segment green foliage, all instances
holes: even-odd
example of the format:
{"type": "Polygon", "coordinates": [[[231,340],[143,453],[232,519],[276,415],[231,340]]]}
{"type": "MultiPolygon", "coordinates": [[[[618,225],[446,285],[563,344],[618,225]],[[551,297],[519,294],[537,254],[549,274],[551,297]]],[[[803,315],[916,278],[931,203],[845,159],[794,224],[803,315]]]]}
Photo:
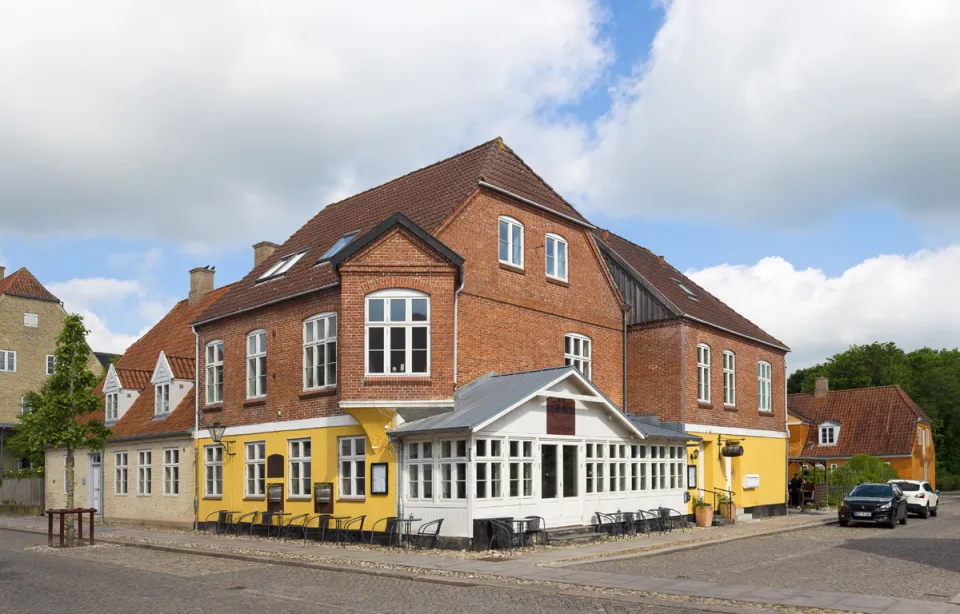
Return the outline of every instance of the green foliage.
{"type": "Polygon", "coordinates": [[[25,468],[5,471],[0,477],[8,479],[39,477],[43,477],[44,474],[43,467],[35,467],[33,468],[25,468]]]}
{"type": "Polygon", "coordinates": [[[944,491],[955,491],[960,490],[960,475],[946,474],[937,475],[937,488],[944,491]]]}
{"type": "Polygon", "coordinates": [[[844,496],[858,484],[862,482],[884,483],[892,479],[896,479],[900,477],[894,468],[874,457],[864,454],[854,455],[851,460],[844,465],[830,472],[828,477],[829,485],[829,495],[828,502],[834,506],[838,505],[844,496]]]}
{"type": "Polygon", "coordinates": [[[693,508],[704,507],[712,507],[712,504],[707,502],[703,496],[693,498],[693,508]]]}

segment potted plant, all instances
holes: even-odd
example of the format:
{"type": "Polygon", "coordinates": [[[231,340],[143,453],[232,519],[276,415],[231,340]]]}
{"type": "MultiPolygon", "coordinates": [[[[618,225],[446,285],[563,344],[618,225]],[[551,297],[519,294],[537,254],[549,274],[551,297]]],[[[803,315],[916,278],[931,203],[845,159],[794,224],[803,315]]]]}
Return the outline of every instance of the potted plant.
{"type": "Polygon", "coordinates": [[[719,508],[720,513],[726,520],[735,521],[736,519],[736,505],[732,500],[732,498],[725,494],[721,494],[718,498],[719,508]]]}
{"type": "Polygon", "coordinates": [[[712,525],[714,511],[711,505],[701,496],[693,499],[693,504],[696,523],[697,527],[708,527],[712,525]]]}

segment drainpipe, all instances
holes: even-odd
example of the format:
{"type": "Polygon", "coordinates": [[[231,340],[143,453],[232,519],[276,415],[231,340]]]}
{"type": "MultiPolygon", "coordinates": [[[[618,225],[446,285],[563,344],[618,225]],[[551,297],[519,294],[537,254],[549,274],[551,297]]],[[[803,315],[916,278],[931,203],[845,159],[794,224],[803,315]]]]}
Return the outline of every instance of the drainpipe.
{"type": "MultiPolygon", "coordinates": [[[[788,425],[787,404],[788,396],[786,376],[787,368],[787,359],[784,355],[783,386],[784,384],[784,429],[787,436],[785,448],[785,462],[784,466],[785,476],[785,486],[788,490],[790,481],[789,470],[789,453],[790,437],[788,425]]],[[[785,491],[784,514],[789,515],[789,491],[785,491]]],[[[825,480],[827,473],[827,468],[825,464],[825,480]]]]}
{"type": "Polygon", "coordinates": [[[195,475],[194,486],[194,509],[195,519],[194,530],[199,530],[199,456],[198,441],[197,437],[199,432],[199,335],[195,327],[191,326],[195,336],[195,427],[193,436],[194,454],[194,471],[195,475]]]}
{"type": "Polygon", "coordinates": [[[459,296],[463,289],[465,284],[465,280],[463,277],[463,272],[461,268],[461,280],[459,286],[455,291],[454,312],[454,340],[453,363],[453,381],[455,388],[458,382],[458,304],[459,296]]]}
{"type": "Polygon", "coordinates": [[[623,355],[622,359],[623,367],[623,405],[622,409],[625,414],[629,414],[628,395],[628,336],[627,332],[628,322],[628,315],[631,310],[631,305],[625,305],[623,312],[623,355]]]}
{"type": "Polygon", "coordinates": [[[680,322],[681,330],[681,406],[680,421],[683,426],[684,430],[686,430],[685,414],[685,385],[686,381],[685,376],[686,371],[685,367],[686,363],[686,347],[685,343],[686,335],[685,324],[682,319],[680,322]]]}

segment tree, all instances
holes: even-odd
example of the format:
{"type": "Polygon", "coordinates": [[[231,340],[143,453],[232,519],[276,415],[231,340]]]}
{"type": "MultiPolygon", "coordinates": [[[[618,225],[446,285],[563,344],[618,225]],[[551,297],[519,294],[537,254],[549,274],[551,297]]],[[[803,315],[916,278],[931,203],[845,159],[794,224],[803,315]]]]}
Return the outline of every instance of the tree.
{"type": "MultiPolygon", "coordinates": [[[[110,433],[103,423],[88,416],[99,408],[100,402],[93,392],[98,379],[86,366],[91,352],[86,340],[87,330],[80,315],[72,314],[65,318],[63,328],[56,342],[54,370],[39,392],[30,392],[25,397],[25,407],[30,408],[21,417],[21,422],[14,437],[18,449],[26,451],[30,457],[42,456],[44,448],[51,447],[66,450],[66,470],[67,508],[75,508],[74,468],[75,464],[74,451],[79,448],[102,450],[110,433]]],[[[73,520],[67,524],[66,543],[74,546],[75,536],[73,520]]]]}

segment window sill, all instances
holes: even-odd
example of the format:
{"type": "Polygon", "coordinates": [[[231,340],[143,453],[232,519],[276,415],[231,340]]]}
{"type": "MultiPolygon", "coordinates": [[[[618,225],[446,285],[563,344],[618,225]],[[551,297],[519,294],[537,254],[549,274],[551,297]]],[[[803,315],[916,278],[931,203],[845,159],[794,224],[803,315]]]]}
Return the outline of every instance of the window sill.
{"type": "Polygon", "coordinates": [[[201,409],[201,411],[206,412],[215,412],[223,410],[223,405],[221,401],[220,403],[204,405],[201,409]]]}
{"type": "Polygon", "coordinates": [[[773,411],[771,410],[758,410],[758,414],[764,416],[773,416],[773,411]]]}
{"type": "Polygon", "coordinates": [[[738,409],[736,405],[732,405],[724,404],[724,407],[723,405],[725,411],[734,412],[738,411],[738,409]]]}
{"type": "Polygon", "coordinates": [[[299,396],[300,399],[308,399],[320,397],[335,396],[338,391],[336,386],[326,387],[327,388],[306,390],[302,391],[299,396]]]}
{"type": "Polygon", "coordinates": [[[712,402],[707,402],[698,400],[698,407],[702,409],[713,409],[713,405],[712,402]]]}
{"type": "Polygon", "coordinates": [[[250,399],[245,401],[242,405],[244,407],[250,407],[265,406],[267,401],[265,397],[258,397],[260,398],[250,399]]]}
{"type": "Polygon", "coordinates": [[[556,285],[567,288],[569,287],[569,282],[567,281],[547,276],[546,279],[547,282],[556,285]]]}
{"type": "Polygon", "coordinates": [[[522,275],[526,275],[526,271],[522,267],[518,267],[514,265],[505,263],[503,262],[499,262],[499,269],[522,275]]]}
{"type": "Polygon", "coordinates": [[[265,500],[265,496],[245,496],[242,501],[263,501],[265,500]]]}
{"type": "Polygon", "coordinates": [[[293,502],[309,502],[312,498],[309,496],[290,496],[285,500],[293,502]]]}
{"type": "Polygon", "coordinates": [[[365,502],[365,497],[340,497],[336,500],[339,502],[348,502],[361,503],[365,502]]]}
{"type": "Polygon", "coordinates": [[[397,376],[382,375],[373,375],[364,377],[363,386],[378,386],[420,385],[428,386],[432,384],[432,377],[428,375],[426,376],[401,375],[397,376]]]}
{"type": "Polygon", "coordinates": [[[205,496],[204,495],[203,500],[222,500],[222,495],[218,495],[216,496],[205,496]]]}

